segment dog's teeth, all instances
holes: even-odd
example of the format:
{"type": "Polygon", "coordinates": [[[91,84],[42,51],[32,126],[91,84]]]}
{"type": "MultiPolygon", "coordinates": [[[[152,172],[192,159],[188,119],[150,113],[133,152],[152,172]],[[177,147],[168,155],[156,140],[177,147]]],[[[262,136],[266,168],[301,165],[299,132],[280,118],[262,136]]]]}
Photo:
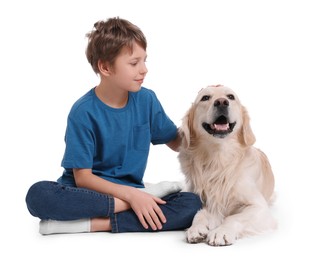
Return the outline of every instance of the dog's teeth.
{"type": "Polygon", "coordinates": [[[225,131],[229,129],[229,124],[214,124],[215,129],[221,131],[225,131]]]}

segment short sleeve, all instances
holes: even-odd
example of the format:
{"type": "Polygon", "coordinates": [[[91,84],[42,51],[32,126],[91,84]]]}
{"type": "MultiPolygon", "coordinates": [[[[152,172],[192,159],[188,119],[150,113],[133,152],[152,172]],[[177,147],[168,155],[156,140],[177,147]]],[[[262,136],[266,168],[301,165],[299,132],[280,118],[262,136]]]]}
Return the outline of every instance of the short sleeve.
{"type": "Polygon", "coordinates": [[[62,167],[67,168],[92,168],[93,164],[94,144],[94,140],[92,131],[88,128],[86,123],[82,121],[80,117],[74,117],[69,115],[68,119],[66,132],[65,136],[65,140],[66,146],[64,156],[62,162],[62,167]]]}
{"type": "Polygon", "coordinates": [[[153,91],[150,91],[152,95],[152,106],[151,127],[151,133],[152,137],[151,140],[152,144],[162,144],[167,143],[172,140],[176,138],[177,134],[177,128],[176,126],[168,116],[165,112],[160,102],[153,91]]]}

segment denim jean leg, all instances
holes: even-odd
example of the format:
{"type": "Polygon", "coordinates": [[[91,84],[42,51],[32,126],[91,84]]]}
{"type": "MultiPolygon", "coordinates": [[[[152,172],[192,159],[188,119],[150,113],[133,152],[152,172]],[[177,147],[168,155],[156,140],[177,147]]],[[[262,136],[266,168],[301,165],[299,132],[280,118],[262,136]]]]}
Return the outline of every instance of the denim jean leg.
{"type": "MultiPolygon", "coordinates": [[[[167,220],[163,225],[162,231],[175,230],[183,230],[191,226],[193,218],[199,209],[201,209],[202,205],[200,198],[196,194],[188,192],[177,192],[164,197],[163,200],[165,200],[167,204],[159,205],[163,212],[167,220]]],[[[111,217],[112,233],[131,232],[150,232],[154,231],[151,228],[145,229],[140,222],[138,218],[132,210],[127,211],[115,214],[111,217]]]]}
{"type": "Polygon", "coordinates": [[[48,181],[41,181],[32,185],[28,191],[26,198],[26,203],[30,213],[34,216],[43,219],[66,220],[73,220],[85,218],[104,217],[110,216],[114,211],[114,198],[109,195],[99,193],[88,189],[66,186],[63,185],[56,182],[48,181]]]}

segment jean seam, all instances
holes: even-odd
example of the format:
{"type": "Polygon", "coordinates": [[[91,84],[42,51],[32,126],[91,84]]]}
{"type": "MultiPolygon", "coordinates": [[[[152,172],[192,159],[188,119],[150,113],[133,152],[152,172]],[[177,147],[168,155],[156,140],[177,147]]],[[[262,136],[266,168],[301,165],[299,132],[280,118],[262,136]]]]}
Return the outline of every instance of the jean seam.
{"type": "Polygon", "coordinates": [[[114,198],[112,196],[108,195],[109,202],[108,205],[108,216],[112,215],[114,212],[115,205],[114,204],[114,198]]]}
{"type": "Polygon", "coordinates": [[[117,220],[117,214],[111,214],[110,218],[111,226],[111,232],[114,233],[118,233],[119,231],[117,220]]]}
{"type": "Polygon", "coordinates": [[[109,195],[109,197],[108,195],[109,201],[108,216],[110,217],[111,231],[113,233],[118,233],[118,227],[116,214],[114,213],[115,209],[115,202],[114,197],[113,197],[109,195]]]}

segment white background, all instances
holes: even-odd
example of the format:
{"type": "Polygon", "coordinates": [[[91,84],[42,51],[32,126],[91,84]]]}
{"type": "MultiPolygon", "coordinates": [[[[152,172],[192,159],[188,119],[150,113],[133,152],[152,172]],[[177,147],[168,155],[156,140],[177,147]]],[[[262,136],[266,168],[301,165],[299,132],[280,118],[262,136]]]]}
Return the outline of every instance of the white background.
{"type": "MultiPolygon", "coordinates": [[[[251,259],[293,257],[305,259],[310,256],[308,248],[309,241],[309,111],[308,102],[310,49],[309,30],[310,20],[308,2],[299,0],[265,1],[230,0],[224,1],[173,0],[140,1],[136,0],[66,1],[33,1],[12,0],[0,2],[0,90],[1,208],[1,224],[0,235],[2,239],[0,254],[0,259],[16,259],[20,257],[27,259],[105,259],[109,257],[136,259],[158,258],[191,259],[201,258],[208,259],[251,259]],[[272,210],[279,223],[278,231],[272,233],[240,240],[233,246],[216,248],[204,244],[190,245],[185,242],[184,232],[117,234],[106,233],[42,236],[38,232],[38,220],[30,215],[26,209],[25,196],[30,185],[39,180],[56,180],[62,172],[60,165],[64,149],[64,135],[67,115],[74,101],[100,81],[87,62],[84,52],[86,45],[85,33],[89,31],[97,20],[109,18],[114,16],[127,19],[139,26],[146,35],[148,42],[148,74],[143,85],[156,91],[166,111],[176,124],[180,125],[183,116],[200,89],[211,84],[223,84],[235,90],[249,111],[252,127],[257,139],[256,145],[268,155],[274,171],[276,182],[277,200],[272,210]]],[[[182,180],[176,153],[164,146],[156,146],[151,149],[145,181],[182,180]]]]}

